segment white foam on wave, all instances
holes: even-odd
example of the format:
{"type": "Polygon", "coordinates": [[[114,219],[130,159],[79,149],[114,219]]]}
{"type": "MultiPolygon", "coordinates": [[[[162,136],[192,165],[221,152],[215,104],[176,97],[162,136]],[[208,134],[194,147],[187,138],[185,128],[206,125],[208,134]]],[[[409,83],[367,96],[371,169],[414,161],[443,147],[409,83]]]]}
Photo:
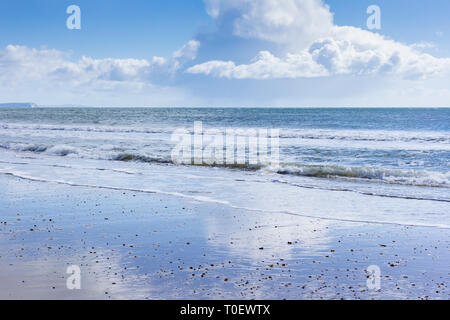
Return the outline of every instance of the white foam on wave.
{"type": "Polygon", "coordinates": [[[450,187],[450,172],[438,172],[423,170],[410,170],[392,169],[372,167],[355,167],[331,165],[288,165],[270,166],[262,169],[265,171],[282,174],[304,176],[310,177],[329,178],[363,179],[377,182],[408,185],[439,187],[450,187]]]}
{"type": "Polygon", "coordinates": [[[38,131],[70,131],[77,132],[120,133],[141,133],[145,134],[164,133],[171,133],[174,129],[166,129],[156,128],[152,129],[148,128],[133,128],[121,126],[113,126],[101,125],[97,126],[77,125],[62,125],[40,124],[23,124],[0,123],[0,130],[23,131],[23,130],[38,131]]]}
{"type": "MultiPolygon", "coordinates": [[[[362,166],[349,166],[329,164],[308,164],[286,163],[278,166],[256,165],[225,165],[223,166],[235,169],[249,170],[275,173],[287,175],[302,176],[322,178],[333,178],[358,179],[391,184],[397,184],[418,186],[441,187],[445,187],[450,188],[450,172],[441,172],[426,170],[411,170],[362,166]]],[[[136,152],[116,152],[111,146],[103,149],[101,144],[98,150],[81,149],[68,145],[47,145],[20,143],[7,143],[5,144],[0,144],[0,148],[8,150],[25,152],[42,153],[55,156],[70,156],[88,159],[120,161],[125,162],[136,162],[149,163],[172,164],[171,158],[161,155],[140,154],[136,152]]],[[[208,166],[204,164],[200,166],[208,166]]]]}
{"type": "Polygon", "coordinates": [[[72,154],[78,154],[79,152],[80,151],[76,148],[71,146],[65,145],[56,145],[46,150],[46,153],[54,155],[62,156],[66,156],[72,154]]]}
{"type": "Polygon", "coordinates": [[[398,131],[392,130],[388,131],[376,130],[350,130],[310,129],[288,129],[284,130],[281,130],[281,138],[312,139],[312,140],[319,139],[340,141],[338,140],[363,141],[374,141],[385,142],[390,141],[413,142],[442,143],[450,143],[450,133],[439,131],[416,131],[412,132],[408,131],[398,131]]]}
{"type": "Polygon", "coordinates": [[[122,191],[158,194],[179,197],[205,203],[212,203],[227,206],[233,209],[265,213],[272,213],[285,214],[308,218],[314,219],[336,221],[356,223],[376,224],[387,225],[394,225],[414,227],[424,227],[444,229],[450,229],[450,225],[439,223],[421,223],[417,222],[411,223],[407,223],[399,221],[390,221],[363,219],[357,219],[322,216],[317,216],[304,214],[290,210],[269,210],[257,208],[233,205],[231,202],[203,196],[199,196],[187,195],[180,192],[174,192],[158,190],[157,189],[131,188],[102,185],[97,185],[77,183],[71,181],[46,179],[41,177],[35,177],[20,171],[4,170],[0,170],[0,174],[7,175],[26,180],[48,183],[53,183],[77,187],[122,191]]]}
{"type": "Polygon", "coordinates": [[[25,152],[44,153],[51,154],[49,155],[66,156],[72,154],[79,154],[80,150],[79,149],[69,145],[45,145],[29,143],[7,143],[3,144],[0,144],[0,148],[7,149],[5,150],[20,151],[25,152]]]}
{"type": "MultiPolygon", "coordinates": [[[[443,143],[450,144],[450,133],[446,131],[419,131],[379,130],[365,130],[357,129],[353,130],[347,129],[306,129],[278,128],[280,133],[280,138],[313,139],[311,140],[319,139],[340,141],[338,140],[363,141],[377,141],[382,142],[391,141],[414,142],[443,143]]],[[[4,130],[21,131],[25,130],[44,131],[71,131],[107,133],[141,133],[146,134],[165,133],[170,134],[180,127],[166,128],[126,127],[127,126],[100,125],[96,126],[88,125],[72,125],[66,124],[62,125],[42,124],[12,123],[0,123],[0,130],[4,130]]],[[[258,127],[232,127],[235,131],[236,135],[241,135],[250,136],[258,134],[258,127]]],[[[204,135],[222,133],[231,128],[223,127],[218,127],[214,128],[205,129],[204,135]]],[[[183,128],[188,132],[192,133],[192,127],[183,128]]]]}

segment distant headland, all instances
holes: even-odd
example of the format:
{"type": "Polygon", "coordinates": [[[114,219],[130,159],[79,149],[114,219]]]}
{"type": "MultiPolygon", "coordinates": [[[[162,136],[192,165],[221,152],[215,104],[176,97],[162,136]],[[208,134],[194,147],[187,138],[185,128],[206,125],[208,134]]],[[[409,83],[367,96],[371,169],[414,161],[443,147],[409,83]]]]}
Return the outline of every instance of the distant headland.
{"type": "Polygon", "coordinates": [[[37,107],[37,104],[35,103],[31,103],[28,102],[24,103],[0,103],[0,109],[1,107],[8,108],[32,108],[37,107]]]}

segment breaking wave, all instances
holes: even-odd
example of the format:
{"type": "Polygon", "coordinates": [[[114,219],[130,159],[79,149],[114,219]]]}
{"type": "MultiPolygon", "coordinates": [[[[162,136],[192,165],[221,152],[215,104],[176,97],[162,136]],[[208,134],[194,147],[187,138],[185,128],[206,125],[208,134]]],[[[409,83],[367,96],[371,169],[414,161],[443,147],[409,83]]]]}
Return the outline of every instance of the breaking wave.
{"type": "Polygon", "coordinates": [[[121,153],[119,154],[111,157],[111,160],[115,161],[130,162],[136,162],[151,163],[170,164],[173,162],[169,159],[166,159],[137,154],[129,153],[121,153]]]}
{"type": "MultiPolygon", "coordinates": [[[[332,178],[355,179],[393,184],[436,187],[450,187],[450,172],[445,173],[423,170],[406,170],[371,167],[351,167],[331,165],[313,165],[291,164],[283,164],[278,166],[274,166],[259,164],[209,164],[203,163],[201,164],[188,164],[189,166],[212,167],[216,167],[254,171],[258,171],[274,173],[278,174],[322,178],[332,178]]],[[[160,164],[174,164],[170,159],[145,156],[136,154],[122,153],[110,159],[116,161],[153,163],[160,164]]]]}
{"type": "Polygon", "coordinates": [[[413,185],[418,186],[445,187],[450,187],[450,172],[445,173],[423,170],[408,170],[392,169],[373,167],[351,167],[331,165],[308,165],[291,164],[287,165],[282,165],[274,167],[268,167],[264,170],[284,175],[292,175],[323,178],[334,178],[361,179],[393,184],[413,185]]]}
{"type": "MultiPolygon", "coordinates": [[[[417,132],[401,131],[359,130],[347,130],[341,129],[337,130],[321,129],[294,129],[286,128],[279,131],[281,139],[286,139],[293,138],[297,139],[318,140],[351,141],[371,141],[384,142],[388,141],[405,142],[450,143],[450,135],[448,132],[438,131],[434,132],[430,131],[417,132]]],[[[101,133],[127,133],[150,134],[160,133],[171,134],[180,127],[152,128],[141,127],[133,128],[124,126],[104,125],[93,126],[91,125],[63,125],[15,123],[0,123],[0,130],[6,130],[21,131],[25,130],[38,131],[63,131],[101,133]]],[[[235,127],[235,132],[237,135],[252,136],[257,134],[259,128],[243,128],[235,127]]],[[[227,128],[221,128],[209,129],[205,128],[204,134],[212,134],[223,133],[227,128]]],[[[192,134],[192,128],[186,127],[186,131],[192,134]]]]}
{"type": "Polygon", "coordinates": [[[100,126],[75,126],[67,125],[63,126],[59,125],[50,125],[48,124],[44,125],[22,124],[12,124],[0,123],[0,129],[5,130],[16,130],[21,131],[25,130],[38,131],[61,131],[82,132],[105,133],[140,133],[144,134],[167,133],[172,133],[174,129],[157,129],[159,128],[151,129],[141,128],[133,129],[126,127],[108,126],[104,125],[100,126]]]}
{"type": "MultiPolygon", "coordinates": [[[[264,173],[273,173],[283,175],[303,176],[307,177],[343,179],[354,179],[392,184],[437,187],[445,187],[450,188],[450,172],[439,172],[423,170],[411,170],[387,168],[363,166],[345,166],[321,164],[320,165],[310,164],[286,163],[275,166],[260,164],[255,165],[251,164],[216,164],[212,160],[210,164],[206,163],[198,164],[187,164],[192,166],[213,167],[219,167],[239,170],[260,171],[264,173]]],[[[175,165],[169,156],[152,155],[129,152],[124,151],[119,153],[107,152],[98,149],[89,151],[79,149],[69,145],[47,145],[16,143],[8,143],[6,144],[0,144],[0,148],[9,150],[38,153],[42,153],[55,156],[67,156],[71,155],[86,158],[126,162],[133,162],[175,165]]]]}
{"type": "Polygon", "coordinates": [[[74,147],[66,145],[56,145],[50,146],[34,144],[14,143],[8,143],[6,144],[0,144],[0,148],[8,150],[27,152],[40,153],[47,153],[51,155],[62,156],[66,156],[70,154],[78,154],[79,150],[74,147]]]}

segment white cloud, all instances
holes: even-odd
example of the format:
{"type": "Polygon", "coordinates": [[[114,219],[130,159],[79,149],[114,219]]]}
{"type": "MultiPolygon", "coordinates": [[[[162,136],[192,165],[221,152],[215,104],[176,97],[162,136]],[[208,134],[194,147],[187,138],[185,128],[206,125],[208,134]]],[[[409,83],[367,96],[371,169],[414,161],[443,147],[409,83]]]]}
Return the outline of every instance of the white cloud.
{"type": "Polygon", "coordinates": [[[151,57],[147,59],[124,59],[84,57],[74,60],[68,53],[43,48],[39,49],[12,45],[0,50],[0,96],[3,101],[30,101],[47,104],[119,105],[202,106],[208,105],[225,106],[247,105],[252,106],[411,106],[448,106],[449,92],[440,75],[449,75],[450,59],[437,58],[430,54],[437,51],[431,44],[423,42],[407,45],[372,32],[352,27],[334,26],[333,15],[322,0],[204,0],[209,14],[216,20],[217,26],[212,33],[199,33],[198,40],[192,40],[167,57],[151,57]],[[210,77],[196,77],[182,75],[183,70],[187,73],[206,75],[210,77]],[[224,81],[220,79],[240,79],[243,81],[224,81]],[[243,79],[260,79],[266,81],[247,81],[243,79]]]}
{"type": "Polygon", "coordinates": [[[196,40],[191,40],[181,48],[178,50],[174,52],[173,57],[175,59],[181,59],[192,60],[196,58],[198,50],[200,46],[200,42],[196,40]]]}
{"type": "Polygon", "coordinates": [[[191,40],[181,48],[173,53],[172,58],[168,63],[169,69],[172,74],[182,67],[186,63],[190,61],[195,59],[200,46],[200,42],[196,40],[191,40]]]}
{"type": "MultiPolygon", "coordinates": [[[[145,60],[129,59],[113,59],[109,58],[105,59],[95,59],[88,57],[82,57],[78,62],[60,61],[56,61],[52,68],[43,71],[42,76],[50,79],[55,78],[59,80],[64,80],[76,84],[92,82],[97,80],[106,82],[125,81],[135,82],[142,81],[145,77],[149,70],[151,63],[145,60]]],[[[23,50],[27,50],[25,47],[23,50]]]]}
{"type": "Polygon", "coordinates": [[[313,43],[308,50],[314,61],[324,66],[328,70],[331,75],[354,74],[359,75],[374,74],[379,73],[384,74],[397,75],[404,78],[426,78],[445,74],[450,71],[450,59],[446,59],[436,58],[428,54],[420,52],[411,47],[395,41],[387,39],[383,36],[379,34],[352,27],[334,27],[330,37],[313,43]]]}
{"type": "Polygon", "coordinates": [[[435,49],[437,48],[436,44],[432,43],[433,42],[419,41],[421,42],[414,43],[410,45],[412,48],[420,50],[427,49],[435,49]]]}
{"type": "Polygon", "coordinates": [[[318,0],[263,0],[259,1],[243,0],[222,1],[218,0],[207,0],[208,12],[214,17],[219,18],[226,12],[233,9],[237,16],[234,21],[234,31],[236,35],[263,39],[278,43],[283,42],[288,49],[297,47],[298,41],[294,35],[306,39],[313,39],[301,49],[278,57],[268,51],[262,51],[251,63],[237,65],[232,61],[210,61],[196,65],[187,69],[187,73],[211,75],[220,78],[241,79],[308,78],[339,75],[356,75],[387,74],[409,79],[421,79],[448,74],[450,70],[450,59],[438,58],[420,51],[424,46],[413,45],[409,46],[386,38],[379,34],[353,27],[345,27],[333,26],[332,17],[328,7],[318,0]]]}
{"type": "Polygon", "coordinates": [[[236,66],[234,62],[230,61],[226,62],[222,61],[212,61],[189,68],[187,72],[195,74],[205,74],[223,78],[236,79],[260,79],[283,78],[311,77],[324,76],[328,74],[327,70],[322,66],[313,61],[311,55],[306,53],[296,55],[288,54],[284,60],[276,57],[267,51],[261,51],[252,64],[246,65],[240,65],[236,66]]]}
{"type": "Polygon", "coordinates": [[[173,88],[167,85],[176,72],[187,62],[195,58],[199,45],[198,41],[190,41],[168,59],[161,57],[154,57],[150,60],[142,59],[115,59],[111,58],[99,59],[84,56],[77,61],[73,61],[68,53],[55,50],[29,48],[25,46],[8,45],[5,49],[0,50],[0,95],[4,101],[14,101],[18,100],[50,103],[78,103],[87,104],[96,103],[109,105],[126,104],[151,105],[158,104],[162,105],[185,102],[187,94],[183,88],[173,88]]]}
{"type": "Polygon", "coordinates": [[[89,57],[83,57],[77,61],[72,61],[67,53],[55,50],[29,48],[25,46],[8,45],[4,50],[0,50],[0,83],[4,86],[14,86],[38,81],[55,82],[63,82],[72,86],[90,85],[108,88],[112,86],[117,82],[141,84],[149,83],[149,78],[153,73],[171,75],[188,61],[195,58],[199,45],[198,41],[192,40],[175,52],[171,58],[153,57],[151,61],[143,59],[115,59],[111,58],[101,59],[96,59],[89,57]]]}
{"type": "Polygon", "coordinates": [[[238,16],[232,21],[234,34],[246,38],[256,38],[269,41],[288,44],[301,43],[326,35],[333,24],[333,16],[330,12],[328,6],[324,5],[322,0],[211,0],[205,0],[207,11],[210,15],[216,19],[220,19],[230,12],[239,12],[238,16]]]}
{"type": "Polygon", "coordinates": [[[82,57],[79,61],[75,62],[70,61],[68,55],[59,51],[42,49],[40,50],[23,46],[16,46],[10,45],[0,52],[0,81],[3,86],[13,86],[29,82],[44,81],[65,81],[71,84],[77,84],[88,83],[94,81],[140,81],[148,71],[151,64],[147,60],[127,59],[95,59],[86,57],[82,57]]]}

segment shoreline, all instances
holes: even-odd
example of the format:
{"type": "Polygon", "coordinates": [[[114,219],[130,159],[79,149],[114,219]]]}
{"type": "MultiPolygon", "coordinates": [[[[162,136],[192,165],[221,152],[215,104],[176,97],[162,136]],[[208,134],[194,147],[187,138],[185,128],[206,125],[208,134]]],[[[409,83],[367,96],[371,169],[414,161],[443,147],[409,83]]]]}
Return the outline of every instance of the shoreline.
{"type": "Polygon", "coordinates": [[[417,227],[376,225],[357,222],[325,221],[312,217],[289,216],[281,213],[255,212],[161,194],[142,194],[130,191],[106,190],[93,190],[80,187],[28,181],[12,177],[0,176],[0,270],[0,298],[65,299],[319,299],[449,299],[449,292],[445,280],[448,276],[449,230],[441,228],[430,234],[425,227],[417,227]],[[81,267],[82,290],[68,290],[66,268],[72,264],[81,267]],[[375,264],[381,268],[381,291],[368,290],[366,268],[375,264]]]}

